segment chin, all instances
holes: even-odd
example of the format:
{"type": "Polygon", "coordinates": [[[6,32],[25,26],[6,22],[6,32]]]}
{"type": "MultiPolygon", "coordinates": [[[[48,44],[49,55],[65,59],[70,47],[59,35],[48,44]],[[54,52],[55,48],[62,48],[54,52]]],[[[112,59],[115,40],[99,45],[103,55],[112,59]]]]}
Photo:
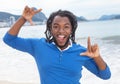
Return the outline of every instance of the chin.
{"type": "Polygon", "coordinates": [[[64,43],[56,43],[58,47],[59,46],[64,46],[66,44],[64,43]]]}
{"type": "Polygon", "coordinates": [[[56,45],[60,48],[63,49],[67,47],[68,46],[68,42],[66,40],[66,42],[61,44],[57,43],[56,45]]]}
{"type": "Polygon", "coordinates": [[[60,48],[66,48],[67,47],[69,43],[69,39],[65,40],[67,41],[61,42],[60,42],[55,39],[54,41],[56,45],[60,48]]]}

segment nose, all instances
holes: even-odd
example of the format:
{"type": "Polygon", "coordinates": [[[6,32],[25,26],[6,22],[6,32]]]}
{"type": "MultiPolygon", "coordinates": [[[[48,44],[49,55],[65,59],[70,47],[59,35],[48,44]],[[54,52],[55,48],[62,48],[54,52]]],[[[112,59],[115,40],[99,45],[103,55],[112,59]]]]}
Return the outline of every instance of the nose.
{"type": "Polygon", "coordinates": [[[60,28],[59,31],[60,32],[64,32],[64,28],[60,28]]]}

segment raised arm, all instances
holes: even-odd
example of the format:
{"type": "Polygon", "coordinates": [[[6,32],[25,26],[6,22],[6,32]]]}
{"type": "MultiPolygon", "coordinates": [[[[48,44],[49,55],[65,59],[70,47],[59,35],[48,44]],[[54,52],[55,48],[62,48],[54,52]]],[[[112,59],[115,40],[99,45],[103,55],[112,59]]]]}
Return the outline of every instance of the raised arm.
{"type": "Polygon", "coordinates": [[[87,69],[99,77],[103,79],[109,79],[111,75],[110,69],[109,68],[105,62],[102,58],[100,54],[98,45],[97,44],[91,45],[90,38],[89,36],[88,38],[88,44],[87,51],[83,53],[82,53],[79,55],[87,56],[93,59],[90,60],[85,62],[87,63],[84,64],[84,65],[87,69]]]}
{"type": "Polygon", "coordinates": [[[22,15],[10,29],[8,32],[10,34],[15,36],[18,35],[19,32],[21,28],[24,24],[26,21],[30,22],[31,25],[33,25],[32,18],[34,15],[42,10],[41,8],[37,10],[32,9],[34,8],[29,8],[27,5],[24,9],[23,14],[22,15]]]}
{"type": "Polygon", "coordinates": [[[26,38],[26,39],[18,37],[17,34],[18,36],[19,31],[26,21],[29,21],[31,25],[32,23],[33,25],[32,21],[32,17],[37,13],[41,11],[41,9],[37,10],[32,9],[34,8],[29,8],[27,5],[24,10],[22,15],[10,29],[5,35],[3,38],[3,40],[5,43],[13,48],[17,49],[18,50],[30,53],[32,56],[34,51],[31,49],[33,49],[32,45],[33,46],[32,42],[33,44],[33,40],[29,38],[30,39],[26,38]]]}
{"type": "Polygon", "coordinates": [[[86,56],[90,56],[88,57],[93,58],[97,65],[100,70],[105,70],[106,66],[106,64],[100,55],[99,48],[97,44],[93,45],[91,45],[90,38],[89,36],[88,39],[88,44],[87,51],[81,54],[81,55],[86,56]]]}

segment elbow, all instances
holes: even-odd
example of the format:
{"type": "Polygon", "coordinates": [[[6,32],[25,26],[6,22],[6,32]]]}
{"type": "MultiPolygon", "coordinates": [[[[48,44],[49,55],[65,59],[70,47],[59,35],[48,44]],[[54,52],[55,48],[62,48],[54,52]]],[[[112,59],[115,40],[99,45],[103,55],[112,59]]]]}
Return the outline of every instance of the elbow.
{"type": "Polygon", "coordinates": [[[5,35],[3,38],[3,42],[7,44],[11,43],[10,42],[10,38],[9,40],[8,36],[5,35]]]}
{"type": "Polygon", "coordinates": [[[3,42],[8,45],[10,45],[12,40],[7,34],[3,37],[3,42]]]}
{"type": "Polygon", "coordinates": [[[108,77],[104,77],[101,79],[106,80],[107,80],[111,78],[111,76],[106,76],[108,77]]]}
{"type": "Polygon", "coordinates": [[[111,78],[111,72],[108,66],[107,66],[105,70],[100,71],[99,76],[101,78],[104,80],[107,80],[111,78]]]}
{"type": "Polygon", "coordinates": [[[101,77],[100,78],[104,80],[107,80],[111,78],[111,73],[107,73],[109,74],[106,74],[101,77]]]}
{"type": "Polygon", "coordinates": [[[3,38],[3,42],[7,44],[9,44],[12,40],[16,38],[16,36],[13,36],[7,33],[6,33],[4,37],[3,38]]]}
{"type": "Polygon", "coordinates": [[[102,79],[107,80],[111,78],[111,74],[110,74],[102,79]]]}

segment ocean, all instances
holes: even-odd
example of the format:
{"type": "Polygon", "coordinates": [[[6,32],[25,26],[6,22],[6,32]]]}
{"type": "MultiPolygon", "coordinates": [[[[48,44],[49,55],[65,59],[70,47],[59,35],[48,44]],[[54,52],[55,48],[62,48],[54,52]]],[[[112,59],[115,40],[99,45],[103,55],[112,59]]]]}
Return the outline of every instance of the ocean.
{"type": "MultiPolygon", "coordinates": [[[[112,75],[110,79],[108,80],[103,80],[97,77],[88,71],[83,67],[84,68],[82,74],[81,84],[120,84],[120,79],[119,81],[120,76],[120,72],[119,74],[120,68],[120,64],[119,66],[120,60],[120,20],[112,20],[108,21],[101,21],[83,22],[79,22],[78,27],[76,33],[76,42],[84,46],[87,46],[87,39],[89,35],[91,38],[91,42],[92,44],[96,43],[99,45],[101,54],[103,58],[110,68],[111,70],[112,75]]],[[[26,53],[21,52],[10,47],[3,43],[2,39],[4,35],[9,29],[10,28],[0,28],[0,83],[3,82],[7,81],[8,82],[14,82],[14,84],[21,84],[25,83],[34,84],[39,84],[40,82],[36,64],[33,58],[33,57],[26,53]]],[[[19,36],[26,38],[38,38],[45,37],[44,30],[45,32],[46,26],[44,25],[37,25],[35,26],[23,26],[19,34],[19,36]]],[[[1,83],[4,84],[6,83],[1,83]]]]}

